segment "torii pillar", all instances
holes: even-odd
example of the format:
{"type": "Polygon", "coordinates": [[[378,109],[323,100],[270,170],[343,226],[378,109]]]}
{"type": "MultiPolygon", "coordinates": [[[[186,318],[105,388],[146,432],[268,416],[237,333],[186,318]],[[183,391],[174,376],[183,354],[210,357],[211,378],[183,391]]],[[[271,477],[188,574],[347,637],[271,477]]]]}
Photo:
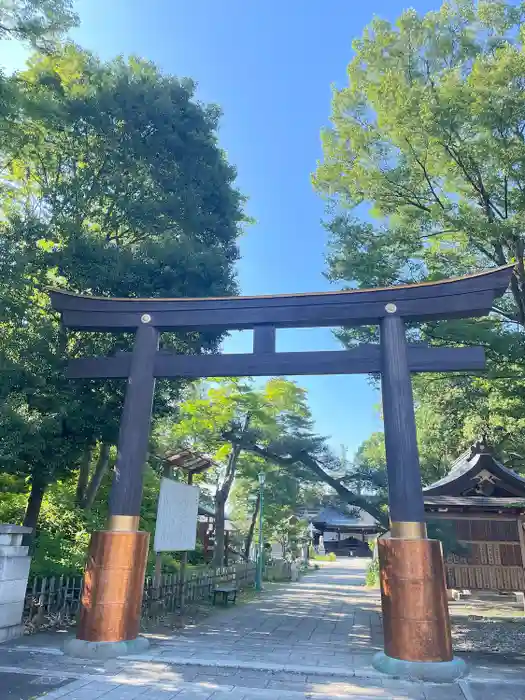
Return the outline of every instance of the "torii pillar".
{"type": "Polygon", "coordinates": [[[147,455],[155,383],[154,364],[159,345],[159,331],[151,322],[151,315],[144,314],[136,331],[124,404],[121,418],[116,467],[110,494],[107,530],[94,532],[91,538],[86,566],[76,638],[68,641],[64,647],[67,654],[84,658],[109,658],[145,650],[149,645],[147,639],[139,636],[145,572],[149,545],[149,532],[139,531],[139,516],[142,497],[143,470],[147,455]]]}
{"type": "Polygon", "coordinates": [[[384,651],[375,655],[373,663],[377,669],[395,676],[440,682],[453,680],[464,675],[466,668],[464,661],[453,657],[450,625],[441,542],[427,538],[412,389],[404,321],[398,314],[396,305],[390,302],[385,308],[388,314],[381,320],[380,329],[382,372],[381,379],[391,527],[389,539],[379,539],[378,544],[384,637],[384,651]]]}

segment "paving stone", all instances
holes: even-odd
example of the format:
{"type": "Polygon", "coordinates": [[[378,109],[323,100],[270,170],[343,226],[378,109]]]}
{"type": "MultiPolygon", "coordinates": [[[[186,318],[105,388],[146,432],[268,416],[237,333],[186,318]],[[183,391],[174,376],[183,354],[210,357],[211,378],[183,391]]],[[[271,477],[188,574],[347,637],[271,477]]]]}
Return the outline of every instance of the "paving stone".
{"type": "Polygon", "coordinates": [[[171,638],[155,643],[149,653],[112,661],[112,665],[67,661],[56,648],[42,652],[9,650],[9,646],[0,648],[0,700],[16,700],[7,694],[1,677],[15,666],[29,665],[38,677],[54,673],[53,682],[61,683],[57,669],[84,678],[50,687],[47,700],[234,700],[332,700],[343,697],[359,700],[525,700],[524,670],[516,668],[481,666],[471,669],[474,680],[446,686],[424,685],[392,680],[371,668],[372,655],[382,644],[378,592],[363,590],[364,562],[354,561],[330,565],[292,585],[278,585],[265,592],[263,597],[224,611],[213,611],[212,616],[195,627],[179,631],[171,638]],[[487,683],[505,674],[512,683],[487,683]]]}
{"type": "Polygon", "coordinates": [[[211,696],[211,700],[245,700],[249,700],[250,695],[246,694],[246,690],[240,689],[235,689],[231,691],[223,691],[219,690],[214,692],[211,696]]]}
{"type": "MultiPolygon", "coordinates": [[[[425,700],[465,700],[465,696],[460,687],[456,684],[434,685],[426,684],[424,691],[425,700]]],[[[502,695],[500,700],[506,700],[502,695]]]]}
{"type": "Polygon", "coordinates": [[[220,686],[224,689],[232,690],[234,685],[228,682],[229,676],[225,676],[218,674],[211,673],[202,673],[198,674],[193,678],[192,682],[196,684],[201,684],[212,687],[215,686],[220,686]]]}
{"type": "Polygon", "coordinates": [[[63,696],[64,700],[94,700],[103,696],[107,694],[111,689],[107,684],[104,690],[100,688],[96,691],[92,691],[89,687],[75,691],[71,691],[71,692],[63,696]]]}
{"type": "Polygon", "coordinates": [[[70,679],[64,678],[44,676],[35,676],[26,674],[10,673],[0,673],[0,697],[3,700],[29,700],[44,693],[50,698],[55,693],[54,698],[58,698],[66,692],[64,688],[71,682],[70,679]]]}
{"type": "Polygon", "coordinates": [[[111,690],[102,696],[104,700],[133,700],[136,698],[142,697],[148,689],[147,686],[141,686],[121,685],[111,690]]]}
{"type": "MultiPolygon", "coordinates": [[[[381,681],[385,690],[385,695],[395,698],[406,698],[412,700],[427,700],[425,684],[413,682],[401,681],[384,677],[381,681]]],[[[436,696],[436,700],[455,700],[455,696],[452,694],[449,696],[436,696]]],[[[363,679],[359,682],[371,685],[373,679],[363,679]]],[[[446,687],[453,692],[454,688],[446,684],[446,687]]],[[[464,699],[460,694],[460,700],[464,699]]]]}
{"type": "Polygon", "coordinates": [[[330,688],[341,687],[351,689],[353,694],[356,694],[360,692],[364,694],[366,690],[374,688],[383,688],[383,680],[378,678],[370,679],[341,679],[336,677],[326,678],[322,682],[318,682],[314,675],[309,678],[310,687],[314,689],[317,692],[322,692],[327,693],[330,688]]]}
{"type": "Polygon", "coordinates": [[[525,700],[525,685],[521,688],[511,683],[503,685],[492,683],[486,683],[470,682],[468,685],[471,697],[467,700],[525,700]]]}
{"type": "Polygon", "coordinates": [[[87,686],[88,684],[93,683],[93,680],[88,678],[82,678],[68,683],[55,692],[62,692],[62,694],[70,693],[78,690],[87,686]]]}
{"type": "Polygon", "coordinates": [[[284,680],[270,680],[267,686],[269,689],[280,690],[292,690],[298,692],[307,692],[307,684],[305,680],[296,681],[284,680]]]}
{"type": "Polygon", "coordinates": [[[238,686],[252,688],[257,688],[262,689],[267,687],[273,677],[267,673],[263,673],[256,676],[252,676],[236,675],[232,676],[230,680],[234,686],[238,686]]]}

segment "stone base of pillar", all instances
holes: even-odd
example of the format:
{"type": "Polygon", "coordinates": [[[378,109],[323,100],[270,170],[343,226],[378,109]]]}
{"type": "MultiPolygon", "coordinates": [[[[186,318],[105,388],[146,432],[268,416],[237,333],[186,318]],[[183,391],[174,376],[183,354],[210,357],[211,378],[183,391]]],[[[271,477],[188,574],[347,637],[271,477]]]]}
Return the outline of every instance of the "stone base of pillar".
{"type": "Polygon", "coordinates": [[[384,652],[379,652],[373,658],[372,663],[375,669],[393,677],[414,681],[420,681],[436,683],[451,683],[461,678],[466,675],[468,669],[466,663],[461,659],[454,657],[451,661],[431,662],[421,662],[407,661],[387,656],[384,652]]]}
{"type": "Polygon", "coordinates": [[[69,639],[64,645],[64,651],[68,656],[85,659],[103,660],[115,658],[131,654],[137,654],[146,651],[149,647],[149,643],[147,639],[143,637],[138,637],[132,640],[117,642],[99,642],[87,641],[79,639],[69,639]]]}
{"type": "Polygon", "coordinates": [[[30,563],[30,558],[28,554],[28,547],[22,545],[23,536],[32,532],[32,528],[6,524],[0,524],[0,643],[22,636],[24,631],[22,620],[30,563]]]}
{"type": "Polygon", "coordinates": [[[148,551],[149,533],[133,531],[103,531],[93,533],[90,544],[86,568],[76,640],[70,640],[65,646],[65,652],[75,656],[107,658],[144,649],[147,645],[147,640],[137,640],[140,623],[145,571],[148,551]]]}
{"type": "Polygon", "coordinates": [[[464,674],[466,667],[464,662],[453,658],[450,626],[441,543],[436,540],[391,538],[378,540],[384,635],[384,654],[378,654],[374,661],[375,667],[382,671],[400,676],[438,681],[451,681],[464,674]]]}

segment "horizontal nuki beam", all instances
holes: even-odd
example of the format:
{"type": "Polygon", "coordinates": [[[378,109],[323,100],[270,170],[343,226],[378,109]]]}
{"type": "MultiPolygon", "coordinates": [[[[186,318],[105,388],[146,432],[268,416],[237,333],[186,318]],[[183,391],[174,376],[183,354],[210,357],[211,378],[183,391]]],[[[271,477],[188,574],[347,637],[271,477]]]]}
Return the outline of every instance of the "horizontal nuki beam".
{"type": "Polygon", "coordinates": [[[272,326],[276,328],[324,327],[376,325],[389,313],[395,313],[409,321],[418,321],[479,316],[488,314],[495,298],[502,295],[508,286],[513,273],[512,265],[465,277],[435,282],[382,288],[306,294],[246,297],[206,298],[197,299],[185,298],[148,299],[87,297],[60,291],[51,291],[52,307],[61,313],[63,325],[72,329],[96,331],[121,331],[134,330],[143,323],[150,323],[161,331],[176,330],[221,331],[239,329],[255,329],[262,326],[272,326]]]}
{"type": "MultiPolygon", "coordinates": [[[[179,355],[170,351],[158,351],[155,361],[154,374],[157,378],[188,378],[244,376],[323,375],[381,373],[381,350],[379,345],[365,344],[349,350],[338,351],[288,352],[265,352],[248,354],[198,355],[179,355]]],[[[410,372],[441,372],[482,370],[485,366],[484,349],[479,347],[457,348],[435,347],[412,345],[407,347],[410,372]]],[[[67,374],[68,378],[126,378],[129,374],[131,363],[131,353],[119,353],[112,357],[74,359],[69,361],[67,374]]]]}

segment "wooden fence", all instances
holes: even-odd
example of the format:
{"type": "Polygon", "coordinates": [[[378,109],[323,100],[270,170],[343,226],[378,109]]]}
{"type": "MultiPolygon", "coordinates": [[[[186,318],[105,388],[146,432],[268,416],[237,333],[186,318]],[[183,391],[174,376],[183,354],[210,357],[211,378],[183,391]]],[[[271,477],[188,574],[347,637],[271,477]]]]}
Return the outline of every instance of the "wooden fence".
{"type": "MultiPolygon", "coordinates": [[[[185,605],[209,600],[214,587],[224,582],[235,582],[239,590],[254,584],[256,567],[254,561],[217,569],[211,569],[187,575],[182,583],[179,574],[162,574],[159,586],[155,586],[152,577],[145,578],[143,602],[143,617],[154,617],[163,612],[175,611],[185,605]]],[[[36,577],[30,580],[27,588],[24,609],[24,622],[27,631],[32,632],[44,627],[49,628],[57,627],[72,622],[79,610],[82,587],[82,577],[36,577]]]]}
{"type": "Polygon", "coordinates": [[[451,524],[452,530],[458,542],[465,546],[465,554],[448,553],[445,562],[447,589],[454,589],[508,591],[525,591],[525,570],[524,566],[525,542],[522,518],[510,515],[484,515],[474,516],[445,514],[441,516],[436,522],[451,524]]]}
{"type": "Polygon", "coordinates": [[[238,588],[242,589],[254,584],[255,578],[256,566],[253,561],[216,569],[209,569],[186,576],[183,585],[178,574],[165,574],[161,576],[160,585],[156,587],[151,577],[146,577],[143,600],[143,615],[147,617],[157,615],[159,610],[172,611],[179,608],[183,605],[210,599],[213,590],[218,584],[235,582],[238,588]]]}
{"type": "Polygon", "coordinates": [[[26,629],[31,632],[45,626],[50,628],[58,626],[75,617],[79,609],[82,586],[82,577],[62,577],[35,577],[29,581],[26,592],[23,619],[26,629]]]}

